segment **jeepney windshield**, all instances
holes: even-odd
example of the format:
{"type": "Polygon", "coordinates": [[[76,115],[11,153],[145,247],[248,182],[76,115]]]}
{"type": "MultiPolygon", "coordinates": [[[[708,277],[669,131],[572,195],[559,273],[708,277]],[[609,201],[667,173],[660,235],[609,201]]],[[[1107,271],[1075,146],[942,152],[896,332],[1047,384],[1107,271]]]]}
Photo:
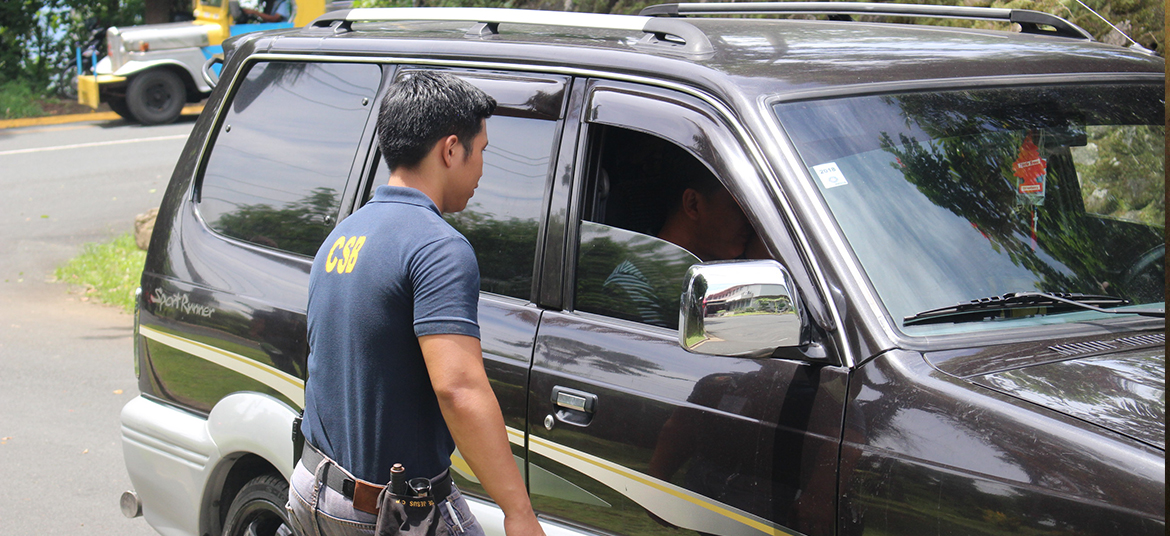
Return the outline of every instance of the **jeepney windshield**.
{"type": "Polygon", "coordinates": [[[199,3],[207,7],[217,8],[222,7],[223,0],[199,0],[199,3]]]}
{"type": "Polygon", "coordinates": [[[1164,88],[1163,84],[1069,85],[907,93],[776,104],[774,109],[879,297],[899,328],[911,336],[1098,319],[1103,315],[1078,309],[1008,308],[998,312],[917,324],[906,320],[925,311],[1005,294],[1034,291],[1117,297],[1114,306],[1127,307],[1165,302],[1164,88]]]}

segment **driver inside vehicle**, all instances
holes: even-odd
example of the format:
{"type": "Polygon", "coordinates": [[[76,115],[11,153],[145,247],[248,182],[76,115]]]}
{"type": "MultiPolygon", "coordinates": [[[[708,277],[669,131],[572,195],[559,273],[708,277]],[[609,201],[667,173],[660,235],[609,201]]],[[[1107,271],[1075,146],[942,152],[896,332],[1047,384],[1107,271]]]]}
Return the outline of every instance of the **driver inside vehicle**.
{"type": "Polygon", "coordinates": [[[758,242],[746,217],[736,201],[713,174],[703,165],[692,160],[688,164],[675,172],[679,179],[671,196],[672,200],[666,220],[657,236],[687,250],[704,262],[744,258],[750,242],[758,242]]]}
{"type": "Polygon", "coordinates": [[[250,8],[242,8],[241,10],[244,15],[243,19],[257,19],[262,22],[285,22],[291,20],[293,7],[292,0],[262,0],[262,11],[250,8]]]}
{"type": "Polygon", "coordinates": [[[751,258],[772,258],[737,202],[709,168],[684,149],[659,137],[614,128],[607,132],[594,194],[587,196],[589,217],[582,224],[581,248],[578,264],[577,308],[672,329],[677,328],[679,297],[687,269],[696,263],[751,258]]]}

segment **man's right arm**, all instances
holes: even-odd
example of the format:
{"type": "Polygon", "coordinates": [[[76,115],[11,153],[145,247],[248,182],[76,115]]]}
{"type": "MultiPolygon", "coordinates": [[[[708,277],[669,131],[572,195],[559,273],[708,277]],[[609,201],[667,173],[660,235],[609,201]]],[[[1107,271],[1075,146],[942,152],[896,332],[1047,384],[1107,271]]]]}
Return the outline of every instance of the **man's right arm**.
{"type": "Polygon", "coordinates": [[[536,519],[522,478],[514,462],[501,411],[484,369],[480,340],[472,336],[452,334],[421,335],[418,340],[441,411],[458,449],[488,493],[505,513],[505,530],[508,536],[544,536],[543,530],[536,519]]]}

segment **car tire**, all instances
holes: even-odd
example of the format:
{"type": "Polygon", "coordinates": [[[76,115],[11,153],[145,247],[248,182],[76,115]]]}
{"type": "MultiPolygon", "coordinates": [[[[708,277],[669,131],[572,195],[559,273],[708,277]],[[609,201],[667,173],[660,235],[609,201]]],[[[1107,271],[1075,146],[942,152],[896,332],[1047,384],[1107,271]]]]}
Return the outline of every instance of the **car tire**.
{"type": "Polygon", "coordinates": [[[119,97],[111,97],[107,102],[109,108],[122,118],[133,122],[135,119],[129,108],[125,98],[119,97]]]}
{"type": "Polygon", "coordinates": [[[145,125],[154,125],[170,123],[177,119],[186,101],[186,92],[184,84],[177,74],[172,71],[164,69],[155,69],[136,75],[127,86],[126,102],[131,113],[136,120],[145,125]]]}
{"type": "Polygon", "coordinates": [[[289,496],[289,485],[284,479],[274,475],[262,475],[247,482],[239,491],[233,500],[229,509],[224,523],[223,536],[290,536],[294,534],[289,521],[286,506],[289,496]]]}

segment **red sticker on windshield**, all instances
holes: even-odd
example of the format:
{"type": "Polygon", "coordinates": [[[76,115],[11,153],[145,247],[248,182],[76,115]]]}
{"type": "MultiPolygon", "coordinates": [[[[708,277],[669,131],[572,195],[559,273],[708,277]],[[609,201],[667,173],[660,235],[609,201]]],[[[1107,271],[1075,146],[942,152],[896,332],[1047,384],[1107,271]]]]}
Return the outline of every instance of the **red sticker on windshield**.
{"type": "Polygon", "coordinates": [[[1032,133],[1029,132],[1022,144],[1017,158],[1013,165],[1013,173],[1017,178],[1017,193],[1025,203],[1037,205],[1043,204],[1047,164],[1047,160],[1040,157],[1039,149],[1033,141],[1032,133]]]}

